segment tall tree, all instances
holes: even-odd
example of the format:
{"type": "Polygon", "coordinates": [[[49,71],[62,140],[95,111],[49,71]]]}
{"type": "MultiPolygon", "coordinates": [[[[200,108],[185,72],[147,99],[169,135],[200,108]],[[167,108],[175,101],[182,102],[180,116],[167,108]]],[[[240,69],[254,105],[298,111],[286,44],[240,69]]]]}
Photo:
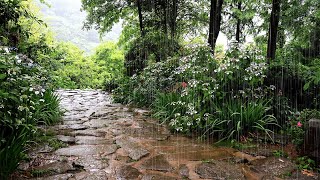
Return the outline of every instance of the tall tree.
{"type": "Polygon", "coordinates": [[[276,53],[277,43],[277,39],[278,29],[280,17],[281,4],[281,0],[272,0],[272,9],[270,19],[269,28],[268,39],[267,56],[268,62],[271,60],[275,59],[276,53]]]}
{"type": "MultiPolygon", "coordinates": [[[[237,21],[236,28],[236,40],[239,44],[240,43],[241,27],[241,18],[238,16],[236,16],[237,21]]],[[[237,9],[240,13],[242,10],[242,2],[239,0],[237,3],[237,9]]]]}
{"type": "Polygon", "coordinates": [[[216,43],[220,30],[221,23],[222,17],[222,10],[223,0],[211,0],[210,11],[210,16],[209,29],[209,33],[208,42],[212,50],[213,55],[214,53],[216,43]]]}
{"type": "Polygon", "coordinates": [[[143,37],[145,34],[143,21],[142,10],[141,0],[137,0],[137,4],[139,19],[139,23],[141,35],[143,37]]]}

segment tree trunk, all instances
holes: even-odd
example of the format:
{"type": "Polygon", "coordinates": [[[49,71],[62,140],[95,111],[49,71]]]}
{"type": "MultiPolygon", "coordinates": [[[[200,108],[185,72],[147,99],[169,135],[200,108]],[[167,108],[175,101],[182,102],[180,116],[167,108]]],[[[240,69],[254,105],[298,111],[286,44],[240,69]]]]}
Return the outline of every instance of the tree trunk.
{"type": "Polygon", "coordinates": [[[270,18],[269,31],[268,43],[267,56],[267,62],[270,63],[270,60],[274,60],[275,58],[276,52],[277,38],[278,28],[280,16],[280,1],[282,0],[273,0],[272,3],[272,10],[270,18]]]}
{"type": "MultiPolygon", "coordinates": [[[[237,20],[236,35],[236,40],[239,44],[240,42],[241,27],[241,21],[240,17],[237,16],[237,20]]],[[[241,8],[242,4],[240,0],[238,2],[238,3],[237,7],[239,11],[242,11],[242,6],[241,8]]]]}
{"type": "Polygon", "coordinates": [[[164,0],[162,4],[163,15],[163,17],[164,15],[162,24],[163,26],[163,31],[166,37],[167,40],[168,33],[167,22],[168,24],[167,15],[168,17],[167,8],[168,3],[167,5],[167,0],[164,0]]]}
{"type": "Polygon", "coordinates": [[[212,50],[213,55],[214,54],[216,43],[220,30],[222,16],[221,14],[222,12],[222,8],[223,0],[211,0],[210,17],[209,31],[209,35],[208,42],[212,50]]]}
{"type": "Polygon", "coordinates": [[[176,26],[178,6],[178,2],[177,1],[179,0],[173,0],[172,9],[171,24],[170,23],[171,35],[171,39],[173,40],[176,34],[176,26]]]}
{"type": "Polygon", "coordinates": [[[143,22],[142,9],[141,4],[141,0],[137,0],[137,4],[139,17],[139,22],[141,35],[143,38],[145,34],[143,22]]]}

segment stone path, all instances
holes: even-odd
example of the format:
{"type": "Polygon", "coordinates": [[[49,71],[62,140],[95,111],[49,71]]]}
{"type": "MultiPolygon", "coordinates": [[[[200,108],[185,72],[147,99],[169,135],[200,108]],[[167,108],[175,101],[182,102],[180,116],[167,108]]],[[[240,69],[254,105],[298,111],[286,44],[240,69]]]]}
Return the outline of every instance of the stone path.
{"type": "MultiPolygon", "coordinates": [[[[23,168],[27,172],[38,172],[38,177],[33,179],[46,180],[87,180],[104,179],[131,180],[137,179],[148,180],[201,179],[276,179],[285,173],[293,173],[295,165],[287,159],[245,154],[231,148],[215,147],[211,144],[198,141],[181,135],[171,134],[165,126],[159,124],[148,116],[149,112],[145,110],[127,107],[120,104],[112,104],[109,95],[101,91],[87,91],[75,90],[71,91],[61,90],[57,92],[62,98],[61,106],[66,110],[62,124],[53,127],[58,134],[57,138],[69,145],[55,151],[43,151],[34,153],[31,163],[23,168]]],[[[298,173],[288,179],[313,179],[317,177],[308,177],[298,173]]],[[[20,179],[27,179],[23,175],[20,179]]]]}

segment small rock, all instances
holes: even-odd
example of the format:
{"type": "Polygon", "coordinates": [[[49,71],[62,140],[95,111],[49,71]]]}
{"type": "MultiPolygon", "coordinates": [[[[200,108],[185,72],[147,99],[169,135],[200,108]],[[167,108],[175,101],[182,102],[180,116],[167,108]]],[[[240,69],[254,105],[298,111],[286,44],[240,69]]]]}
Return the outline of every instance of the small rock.
{"type": "Polygon", "coordinates": [[[182,165],[180,165],[179,169],[179,173],[181,176],[186,178],[189,177],[189,171],[188,167],[184,164],[182,165]]]}

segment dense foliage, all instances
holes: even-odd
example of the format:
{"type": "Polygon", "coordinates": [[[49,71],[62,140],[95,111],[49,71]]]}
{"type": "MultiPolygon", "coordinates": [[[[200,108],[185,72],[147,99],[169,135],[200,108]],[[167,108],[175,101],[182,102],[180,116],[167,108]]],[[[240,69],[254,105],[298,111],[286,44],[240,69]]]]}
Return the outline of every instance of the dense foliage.
{"type": "Polygon", "coordinates": [[[90,56],[86,56],[83,51],[76,46],[72,44],[68,43],[60,43],[57,47],[60,57],[58,60],[56,71],[54,69],[53,76],[54,74],[53,83],[55,87],[62,88],[76,89],[83,88],[102,88],[105,83],[112,80],[114,78],[122,76],[123,58],[122,52],[117,47],[114,43],[108,42],[98,46],[95,53],[90,56]]]}

